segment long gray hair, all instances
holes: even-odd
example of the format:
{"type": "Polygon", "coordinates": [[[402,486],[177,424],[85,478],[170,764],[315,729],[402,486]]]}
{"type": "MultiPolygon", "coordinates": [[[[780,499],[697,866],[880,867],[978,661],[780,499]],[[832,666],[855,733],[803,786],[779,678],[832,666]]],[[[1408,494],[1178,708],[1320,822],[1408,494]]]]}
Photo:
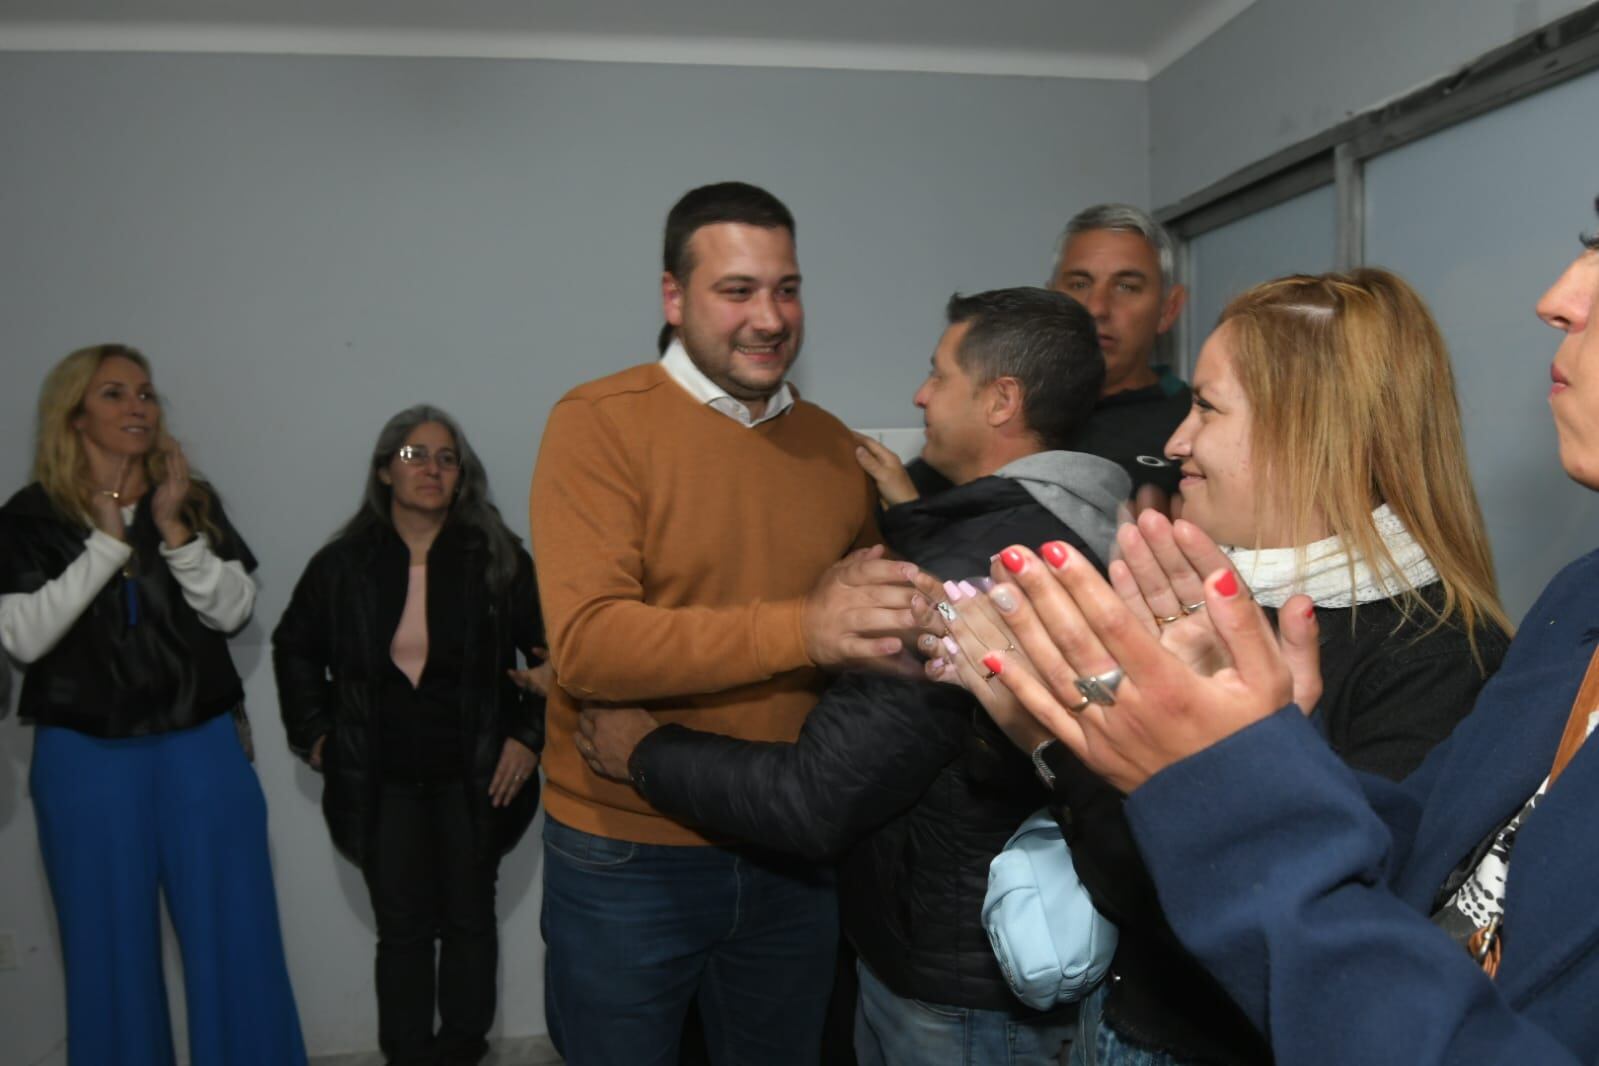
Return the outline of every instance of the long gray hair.
{"type": "Polygon", "coordinates": [[[439,423],[451,433],[460,461],[459,478],[447,521],[477,530],[484,537],[489,557],[486,578],[490,588],[498,593],[515,580],[519,539],[507,528],[491,499],[484,468],[457,421],[437,406],[422,404],[405,409],[390,418],[381,430],[373,450],[361,507],[337,533],[336,539],[355,536],[381,526],[391,527],[392,488],[379,477],[379,471],[387,467],[415,428],[428,423],[439,423]]]}

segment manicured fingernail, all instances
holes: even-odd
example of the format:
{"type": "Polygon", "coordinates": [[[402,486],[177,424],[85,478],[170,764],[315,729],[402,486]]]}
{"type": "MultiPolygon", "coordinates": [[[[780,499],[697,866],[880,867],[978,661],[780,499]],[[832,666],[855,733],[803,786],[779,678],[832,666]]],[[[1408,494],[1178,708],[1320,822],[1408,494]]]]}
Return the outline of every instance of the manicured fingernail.
{"type": "Polygon", "coordinates": [[[931,655],[936,652],[939,645],[938,638],[931,634],[923,634],[918,641],[918,645],[922,650],[931,655]]]}
{"type": "Polygon", "coordinates": [[[1041,546],[1040,553],[1051,566],[1057,569],[1065,568],[1069,555],[1068,550],[1065,544],[1059,541],[1051,541],[1041,546]]]}
{"type": "Polygon", "coordinates": [[[1003,613],[1013,613],[1017,608],[1017,600],[1009,587],[1000,584],[994,588],[990,594],[990,598],[1003,613]]]}
{"type": "Polygon", "coordinates": [[[952,659],[959,656],[960,650],[958,643],[950,637],[946,636],[941,639],[943,644],[952,659]]]}
{"type": "Polygon", "coordinates": [[[949,602],[945,601],[941,601],[935,605],[935,609],[940,616],[947,622],[954,622],[957,616],[956,612],[949,602]]]}
{"type": "Polygon", "coordinates": [[[912,610],[919,613],[927,608],[928,604],[926,600],[919,592],[912,595],[911,604],[912,610]]]}
{"type": "Polygon", "coordinates": [[[984,592],[990,591],[995,585],[994,579],[987,577],[981,577],[974,580],[978,589],[984,592]]]}
{"type": "Polygon", "coordinates": [[[908,581],[913,581],[917,578],[919,571],[917,567],[913,564],[907,563],[902,568],[902,575],[908,581]]]}
{"type": "Polygon", "coordinates": [[[931,668],[936,671],[942,671],[945,665],[945,660],[942,658],[936,658],[930,662],[931,668]]]}
{"type": "Polygon", "coordinates": [[[962,598],[963,594],[960,587],[956,582],[947,580],[943,584],[947,596],[950,602],[957,602],[962,598]]]}
{"type": "Polygon", "coordinates": [[[975,597],[978,593],[977,588],[965,579],[957,583],[963,597],[975,597]]]}
{"type": "Polygon", "coordinates": [[[1026,564],[1025,556],[1015,548],[1009,548],[1000,554],[1001,563],[1010,573],[1017,574],[1023,571],[1026,564]]]}
{"type": "Polygon", "coordinates": [[[1217,592],[1224,597],[1231,598],[1237,594],[1238,587],[1236,578],[1232,571],[1227,571],[1221,578],[1216,581],[1214,586],[1217,592]]]}
{"type": "Polygon", "coordinates": [[[1003,661],[997,653],[990,653],[982,659],[983,665],[995,675],[1003,674],[1003,661]]]}

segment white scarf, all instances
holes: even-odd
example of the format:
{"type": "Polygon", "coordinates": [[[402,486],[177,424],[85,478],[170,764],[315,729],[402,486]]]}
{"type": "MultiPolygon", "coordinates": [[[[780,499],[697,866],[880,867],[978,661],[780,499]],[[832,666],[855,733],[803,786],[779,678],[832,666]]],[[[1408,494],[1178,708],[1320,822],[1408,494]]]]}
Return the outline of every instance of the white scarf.
{"type": "Polygon", "coordinates": [[[1259,604],[1279,609],[1293,594],[1306,593],[1318,607],[1341,608],[1390,598],[1437,581],[1439,576],[1427,556],[1386,503],[1373,512],[1373,522],[1395,564],[1399,567],[1401,579],[1398,587],[1391,587],[1360,558],[1353,559],[1354,582],[1351,586],[1350,553],[1338,535],[1311,543],[1301,551],[1294,548],[1250,549],[1227,547],[1223,549],[1259,604]]]}

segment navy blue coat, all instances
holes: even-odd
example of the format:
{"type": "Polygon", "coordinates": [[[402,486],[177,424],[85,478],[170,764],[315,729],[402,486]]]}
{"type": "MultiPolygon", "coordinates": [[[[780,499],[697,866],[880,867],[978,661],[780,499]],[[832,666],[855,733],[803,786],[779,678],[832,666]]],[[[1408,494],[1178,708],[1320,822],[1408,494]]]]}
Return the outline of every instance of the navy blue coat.
{"type": "Polygon", "coordinates": [[[1411,777],[1398,784],[1348,770],[1293,706],[1158,774],[1128,797],[1126,810],[1169,919],[1186,946],[1205,963],[1270,1040],[1278,1061],[1304,1066],[1356,1063],[1591,1064],[1599,1059],[1599,747],[1587,743],[1521,828],[1510,859],[1502,961],[1497,980],[1491,982],[1459,946],[1428,920],[1446,877],[1531,796],[1548,773],[1573,700],[1599,637],[1599,552],[1568,565],[1529,612],[1499,672],[1482,691],[1474,711],[1411,777]]]}

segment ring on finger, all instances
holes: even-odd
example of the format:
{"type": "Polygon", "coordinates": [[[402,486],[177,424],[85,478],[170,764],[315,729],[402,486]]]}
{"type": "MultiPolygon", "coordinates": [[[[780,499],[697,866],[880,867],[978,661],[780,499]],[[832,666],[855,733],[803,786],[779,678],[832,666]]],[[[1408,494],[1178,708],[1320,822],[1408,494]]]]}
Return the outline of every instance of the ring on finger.
{"type": "Polygon", "coordinates": [[[1074,683],[1080,694],[1089,702],[1108,707],[1115,704],[1115,691],[1126,675],[1120,666],[1115,666],[1110,670],[1099,674],[1076,678],[1074,683]]]}
{"type": "Polygon", "coordinates": [[[986,682],[992,680],[998,676],[997,672],[991,669],[982,676],[982,680],[986,682]]]}
{"type": "Polygon", "coordinates": [[[1204,609],[1206,605],[1205,601],[1201,600],[1194,603],[1181,605],[1182,613],[1186,615],[1192,614],[1204,609]]]}
{"type": "Polygon", "coordinates": [[[1093,702],[1087,698],[1085,696],[1080,703],[1067,705],[1065,709],[1074,714],[1079,714],[1093,702]]]}
{"type": "Polygon", "coordinates": [[[1163,628],[1180,620],[1190,612],[1184,609],[1181,613],[1167,616],[1158,616],[1154,619],[1159,627],[1163,628]]]}

